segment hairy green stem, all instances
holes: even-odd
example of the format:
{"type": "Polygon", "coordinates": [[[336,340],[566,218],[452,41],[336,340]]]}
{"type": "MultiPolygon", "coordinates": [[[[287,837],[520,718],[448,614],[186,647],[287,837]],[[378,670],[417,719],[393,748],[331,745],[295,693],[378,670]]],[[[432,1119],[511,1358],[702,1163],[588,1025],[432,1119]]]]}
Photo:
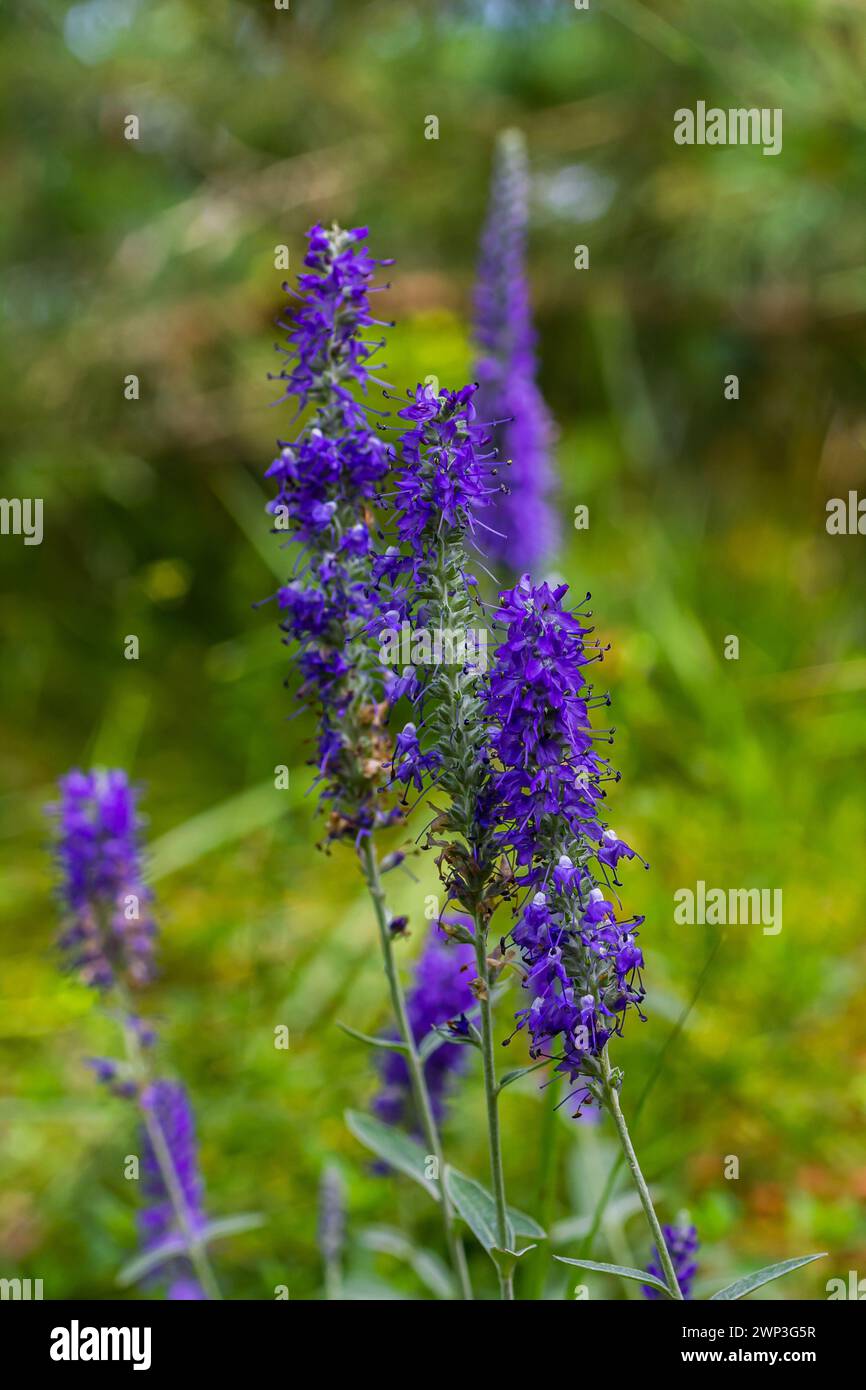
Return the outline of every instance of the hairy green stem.
{"type": "MultiPolygon", "coordinates": [[[[498,1110],[498,1087],[495,1064],[490,969],[486,952],[486,936],[476,916],[474,942],[478,973],[483,1071],[486,1100],[492,1184],[496,1209],[497,1237],[500,1250],[509,1249],[508,1223],[498,1110]]],[[[508,1301],[514,1298],[513,1275],[502,1270],[497,1263],[501,1298],[508,1301]]]]}
{"type": "MultiPolygon", "coordinates": [[[[724,938],[720,935],[715,941],[697,980],[691,999],[684,1007],[658,1054],[651,1072],[632,1112],[632,1128],[636,1127],[651,1092],[662,1071],[667,1055],[682,1033],[686,1023],[696,1004],[724,938]]],[[[579,1258],[585,1259],[590,1257],[595,1239],[598,1234],[608,1204],[625,1160],[623,1154],[619,1154],[610,1168],[602,1193],[597,1202],[590,1227],[579,1249],[579,1258]]]]}
{"type": "Polygon", "coordinates": [[[444,1180],[445,1162],[441,1140],[433,1112],[422,1064],[407,1015],[404,992],[399,977],[388,925],[388,916],[375,848],[368,836],[359,850],[359,858],[374,907],[381,941],[384,966],[399,1034],[404,1045],[413,1094],[423,1132],[431,1153],[435,1157],[440,1181],[441,1205],[445,1235],[451,1262],[457,1277],[462,1298],[471,1300],[473,1296],[462,1242],[456,1231],[454,1213],[444,1180]]]}
{"type": "Polygon", "coordinates": [[[618,1088],[613,1076],[606,1046],[601,1052],[601,1062],[605,1099],[614,1119],[620,1141],[651,1231],[654,1238],[667,1285],[672,1297],[679,1300],[683,1298],[661,1227],[654,1208],[648,1187],[641,1171],[620,1104],[618,1088]]]}

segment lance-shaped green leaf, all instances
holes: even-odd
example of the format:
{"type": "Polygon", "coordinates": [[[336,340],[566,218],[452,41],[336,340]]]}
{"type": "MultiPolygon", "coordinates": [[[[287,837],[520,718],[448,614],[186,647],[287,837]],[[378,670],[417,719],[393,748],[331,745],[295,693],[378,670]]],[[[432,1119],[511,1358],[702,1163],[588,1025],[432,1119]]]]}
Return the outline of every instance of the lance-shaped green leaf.
{"type": "Polygon", "coordinates": [[[121,1268],[116,1277],[116,1283],[121,1287],[127,1287],[136,1282],[174,1256],[183,1255],[187,1252],[187,1245],[183,1236],[174,1236],[162,1242],[159,1247],[135,1257],[121,1268]]]}
{"type": "Polygon", "coordinates": [[[547,1232],[532,1217],[516,1208],[508,1206],[507,1211],[515,1234],[530,1237],[536,1240],[547,1239],[547,1232]]]}
{"type": "Polygon", "coordinates": [[[349,1129],[362,1144],[383,1159],[387,1164],[415,1180],[438,1202],[442,1199],[437,1183],[427,1175],[428,1156],[421,1145],[397,1128],[385,1124],[366,1114],[349,1110],[345,1112],[344,1118],[349,1129]]]}
{"type": "Polygon", "coordinates": [[[728,1301],[740,1299],[760,1287],[781,1277],[794,1270],[818,1259],[826,1257],[827,1251],[795,1258],[777,1263],[745,1276],[712,1295],[710,1301],[728,1301]]]}
{"type": "Polygon", "coordinates": [[[644,1271],[633,1268],[587,1260],[558,1256],[553,1256],[557,1261],[595,1272],[616,1275],[646,1285],[654,1287],[671,1297],[670,1291],[663,1282],[644,1271]]]}
{"type": "MultiPolygon", "coordinates": [[[[477,1182],[448,1165],[446,1169],[445,1178],[448,1193],[458,1213],[470,1228],[488,1254],[499,1244],[498,1223],[496,1205],[492,1195],[477,1182]]],[[[514,1229],[509,1219],[506,1232],[508,1247],[514,1247],[514,1229]]]]}
{"type": "MultiPolygon", "coordinates": [[[[466,1184],[464,1188],[467,1200],[481,1201],[481,1213],[487,1233],[493,1233],[493,1245],[498,1239],[498,1220],[496,1220],[496,1201],[491,1192],[472,1177],[468,1177],[458,1169],[449,1165],[449,1171],[458,1182],[466,1184]]],[[[519,1236],[530,1236],[536,1240],[546,1240],[548,1233],[534,1218],[516,1207],[506,1207],[510,1237],[519,1236]]],[[[449,1187],[449,1194],[458,1211],[460,1211],[459,1203],[449,1187]]],[[[467,1225],[472,1225],[469,1219],[464,1215],[467,1225]]],[[[485,1241],[476,1233],[483,1246],[485,1241]]],[[[513,1238],[509,1238],[509,1244],[514,1245],[513,1238]]],[[[519,1251],[522,1256],[526,1251],[519,1251]]]]}
{"type": "Polygon", "coordinates": [[[362,1042],[369,1046],[406,1053],[408,1049],[406,1044],[398,1040],[385,1039],[365,1034],[337,1020],[337,1025],[343,1032],[357,1040],[362,1042]]]}

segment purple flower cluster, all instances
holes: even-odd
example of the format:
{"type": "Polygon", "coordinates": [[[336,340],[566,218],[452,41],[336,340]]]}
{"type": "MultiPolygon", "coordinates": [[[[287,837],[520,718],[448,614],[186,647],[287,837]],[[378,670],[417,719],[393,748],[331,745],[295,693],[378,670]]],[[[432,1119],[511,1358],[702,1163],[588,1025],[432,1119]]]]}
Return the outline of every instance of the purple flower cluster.
{"type": "Polygon", "coordinates": [[[485,440],[483,429],[476,421],[475,385],[467,385],[454,393],[443,388],[437,395],[430,386],[418,386],[411,404],[397,412],[399,417],[413,423],[401,436],[396,471],[397,534],[400,542],[409,547],[414,576],[422,575],[424,566],[429,563],[431,549],[442,536],[456,529],[476,540],[477,511],[488,506],[490,497],[500,489],[492,482],[491,456],[480,453],[485,440]]]}
{"type": "MultiPolygon", "coordinates": [[[[684,1299],[689,1301],[692,1297],[692,1285],[698,1269],[694,1257],[699,1245],[697,1230],[693,1225],[684,1224],[679,1226],[666,1225],[662,1227],[663,1236],[673,1265],[675,1274],[684,1299]]],[[[646,1272],[665,1283],[665,1276],[659,1258],[658,1249],[654,1246],[653,1255],[646,1272]]],[[[643,1297],[654,1300],[665,1297],[661,1291],[649,1285],[642,1285],[643,1297]]]]}
{"type": "Polygon", "coordinates": [[[300,410],[312,404],[317,411],[294,442],[280,440],[281,451],[265,474],[276,481],[277,492],[267,509],[275,517],[277,530],[291,528],[294,539],[345,553],[367,548],[368,540],[360,533],[368,530],[358,515],[358,527],[342,528],[345,510],[355,514],[360,500],[375,498],[378,485],[388,470],[388,451],[380,436],[369,428],[366,410],[353,393],[356,388],[364,390],[372,379],[367,364],[383,344],[381,340],[370,342],[361,335],[369,326],[381,323],[370,314],[369,297],[377,267],[391,262],[375,261],[362,245],[368,229],[326,231],[317,224],[308,235],[309,248],[304,261],[310,272],[298,277],[302,303],[287,329],[290,346],[278,349],[288,355],[291,363],[277,378],[286,382],[284,399],[295,397],[300,410]]]}
{"type": "Polygon", "coordinates": [[[366,633],[377,607],[370,585],[372,508],[389,467],[389,448],[368,422],[368,410],[355,395],[371,382],[370,360],[382,344],[362,336],[369,327],[380,323],[370,312],[369,297],[376,268],[389,262],[375,261],[363,245],[366,228],[345,231],[314,226],[310,232],[305,274],[300,276],[301,305],[287,328],[289,363],[280,375],[287,396],[297,399],[299,412],[310,405],[314,409],[294,441],[279,441],[280,452],[266,473],[278,490],[268,506],[277,535],[285,531],[289,542],[300,542],[300,553],[292,579],[276,592],[285,644],[297,645],[302,685],[298,696],[316,710],[320,721],[317,761],[324,801],[330,806],[329,838],[360,837],[396,816],[381,811],[375,794],[382,769],[390,754],[381,705],[383,677],[370,656],[366,633]]]}
{"type": "Polygon", "coordinates": [[[479,357],[475,368],[479,385],[478,407],[483,419],[493,422],[493,437],[500,460],[509,461],[508,490],[497,498],[488,519],[492,530],[488,547],[493,558],[518,573],[544,560],[556,543],[558,527],[549,499],[553,486],[551,452],[554,435],[553,423],[536,382],[535,340],[525,268],[528,192],[528,170],[523,138],[517,130],[503,133],[498,146],[488,218],[482,239],[475,303],[479,357]]]}
{"type": "Polygon", "coordinates": [[[601,782],[615,775],[597,753],[589,708],[608,699],[593,697],[584,669],[604,655],[579,613],[562,605],[568,586],[533,585],[526,575],[512,590],[501,593],[497,617],[505,629],[489,676],[485,699],[492,767],[490,804],[498,841],[513,865],[516,887],[529,890],[512,936],[522,955],[531,1003],[517,1014],[518,1026],[530,1029],[532,1056],[544,1056],[561,1037],[559,1068],[573,1081],[593,1070],[591,1063],[613,1034],[621,1032],[626,1010],[640,1007],[644,994],[639,973],[644,961],[636,937],[642,918],[618,919],[614,901],[618,862],[636,853],[600,820],[601,782]]]}
{"type": "MultiPolygon", "coordinates": [[[[335,393],[351,418],[362,424],[363,416],[346,383],[353,380],[364,388],[371,377],[366,366],[381,344],[368,342],[361,337],[362,330],[374,325],[387,326],[372,315],[369,303],[370,288],[377,267],[394,263],[374,260],[363,245],[369,229],[361,227],[346,231],[334,227],[329,231],[317,224],[310,229],[304,264],[310,273],[298,276],[299,289],[305,297],[291,325],[280,324],[290,333],[292,366],[279,375],[286,383],[286,396],[296,396],[303,407],[311,402],[331,404],[335,393]]],[[[285,292],[294,293],[291,286],[284,285],[285,292]]]]}
{"type": "MultiPolygon", "coordinates": [[[[427,942],[416,966],[414,985],[407,997],[407,1011],[414,1041],[420,1044],[433,1028],[451,1023],[456,1034],[465,1031],[465,1015],[475,1002],[470,983],[474,977],[474,951],[470,945],[449,942],[439,923],[434,923],[427,942]]],[[[402,1053],[388,1051],[378,1065],[383,1087],[373,1102],[374,1112],[387,1123],[396,1124],[409,1117],[412,1103],[409,1071],[402,1053]]],[[[425,1061],[425,1074],[432,1107],[437,1120],[441,1120],[452,1080],[463,1068],[466,1058],[465,1044],[444,1042],[425,1061]]],[[[462,925],[472,925],[462,918],[462,925]]]]}
{"type": "Polygon", "coordinates": [[[155,929],[146,907],[151,895],[142,881],[138,793],[122,770],[85,773],[75,770],[59,780],[60,801],[49,809],[55,819],[55,851],[61,874],[60,893],[66,924],[59,942],[86,984],[106,990],[117,978],[133,985],[141,985],[152,977],[155,929]]]}
{"type": "MultiPolygon", "coordinates": [[[[182,1199],[188,1229],[193,1233],[201,1232],[206,1223],[203,1202],[203,1184],[199,1173],[193,1116],[186,1091],[179,1083],[159,1079],[144,1088],[139,1101],[146,1117],[142,1132],[141,1176],[143,1205],[139,1218],[141,1240],[144,1251],[155,1251],[175,1236],[182,1234],[171,1195],[167,1188],[162,1166],[154,1146],[153,1129],[160,1133],[176,1179],[178,1196],[182,1199]]],[[[188,1259],[173,1252],[160,1267],[160,1276],[169,1281],[168,1300],[204,1299],[206,1295],[190,1272],[188,1259]]]]}
{"type": "MultiPolygon", "coordinates": [[[[454,392],[419,386],[411,403],[398,414],[413,423],[400,439],[394,467],[397,546],[391,547],[378,561],[374,571],[377,581],[390,580],[391,592],[381,602],[383,622],[392,627],[405,620],[443,632],[464,633],[478,626],[483,613],[474,576],[468,570],[467,548],[486,526],[481,518],[498,488],[492,454],[482,452],[487,439],[475,415],[473,385],[454,392]]],[[[447,823],[441,825],[471,840],[479,787],[484,775],[481,751],[484,740],[484,726],[475,718],[479,708],[475,691],[480,675],[476,665],[468,660],[461,669],[437,663],[420,673],[407,667],[398,687],[417,703],[422,719],[406,724],[398,737],[392,766],[394,779],[420,790],[425,776],[433,776],[452,801],[447,823]]]]}

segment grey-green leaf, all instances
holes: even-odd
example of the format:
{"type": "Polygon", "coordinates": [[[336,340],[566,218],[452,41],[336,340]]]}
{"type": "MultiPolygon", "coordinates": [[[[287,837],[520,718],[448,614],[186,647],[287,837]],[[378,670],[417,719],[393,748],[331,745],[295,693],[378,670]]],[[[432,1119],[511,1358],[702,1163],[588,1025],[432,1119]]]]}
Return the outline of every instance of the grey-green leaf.
{"type": "Polygon", "coordinates": [[[496,1090],[501,1091],[514,1082],[531,1073],[549,1064],[549,1058],[545,1058],[530,1065],[516,1069],[505,1074],[500,1079],[496,1090]]]}
{"type": "Polygon", "coordinates": [[[345,1120],[349,1129],[360,1142],[394,1168],[415,1180],[438,1202],[442,1199],[437,1183],[426,1175],[428,1157],[421,1145],[400,1130],[385,1124],[366,1114],[349,1110],[345,1112],[345,1120]]]}
{"type": "Polygon", "coordinates": [[[406,1044],[397,1040],[385,1039],[365,1034],[337,1020],[337,1025],[344,1033],[370,1046],[393,1051],[404,1052],[408,1050],[406,1044]]]}
{"type": "Polygon", "coordinates": [[[425,1037],[419,1047],[419,1057],[422,1062],[426,1062],[440,1047],[446,1044],[452,1045],[479,1046],[476,1037],[452,1034],[446,1026],[433,1028],[425,1037]]]}
{"type": "Polygon", "coordinates": [[[645,1271],[618,1265],[558,1256],[553,1257],[560,1262],[597,1272],[616,1275],[646,1285],[654,1287],[663,1292],[670,1298],[670,1292],[664,1283],[645,1271]]]}
{"type": "MultiPolygon", "coordinates": [[[[145,1252],[125,1264],[116,1276],[116,1282],[121,1287],[127,1287],[136,1282],[174,1256],[184,1254],[187,1249],[185,1238],[181,1235],[176,1235],[163,1242],[157,1249],[145,1252]]],[[[258,1213],[246,1213],[216,1219],[208,1223],[199,1233],[200,1243],[205,1246],[214,1240],[258,1228],[265,1224],[265,1217],[258,1213]]]]}
{"type": "Polygon", "coordinates": [[[740,1299],[760,1287],[794,1270],[818,1259],[826,1257],[827,1251],[795,1258],[777,1263],[745,1276],[712,1295],[710,1301],[728,1301],[740,1299]]]}
{"type": "Polygon", "coordinates": [[[266,1224],[266,1217],[259,1213],[244,1213],[216,1219],[207,1223],[201,1231],[201,1240],[206,1246],[213,1240],[259,1228],[266,1224]]]}
{"type": "Polygon", "coordinates": [[[529,1215],[509,1205],[508,1212],[515,1234],[534,1238],[536,1240],[547,1238],[547,1232],[529,1215]]]}
{"type": "MultiPolygon", "coordinates": [[[[448,1194],[459,1214],[488,1253],[499,1244],[496,1208],[493,1197],[478,1182],[447,1165],[445,1177],[448,1194]]],[[[507,1234],[509,1247],[514,1245],[514,1231],[509,1220],[507,1234]]]]}
{"type": "Polygon", "coordinates": [[[120,1288],[127,1287],[136,1282],[174,1256],[184,1254],[187,1248],[184,1236],[175,1236],[163,1242],[157,1249],[149,1251],[137,1256],[122,1267],[116,1277],[116,1282],[120,1288]]]}

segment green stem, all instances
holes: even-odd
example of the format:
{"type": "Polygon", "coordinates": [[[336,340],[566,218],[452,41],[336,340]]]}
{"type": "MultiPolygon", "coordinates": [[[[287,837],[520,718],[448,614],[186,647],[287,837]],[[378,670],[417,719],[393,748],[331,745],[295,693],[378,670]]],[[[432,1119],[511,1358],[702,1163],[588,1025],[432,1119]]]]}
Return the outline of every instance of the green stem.
{"type": "MultiPolygon", "coordinates": [[[[210,1264],[206,1249],[191,1221],[184,1193],[164,1131],[155,1113],[142,1105],[141,1109],[143,1121],[163,1182],[185,1242],[188,1258],[203,1289],[210,1301],[222,1300],[222,1294],[210,1264]]],[[[123,1031],[128,1058],[139,1085],[145,1084],[150,1080],[149,1071],[135,1029],[126,1021],[131,1011],[125,998],[121,994],[121,1006],[123,1013],[123,1031]]]]}
{"type": "MultiPolygon", "coordinates": [[[[681,1013],[658,1055],[652,1070],[633,1110],[631,1126],[636,1127],[651,1092],[662,1071],[666,1057],[684,1029],[686,1023],[698,1000],[724,937],[718,936],[699,975],[692,997],[681,1013]]],[[[624,1162],[624,1156],[620,1154],[611,1166],[601,1195],[596,1205],[590,1228],[579,1249],[579,1258],[585,1259],[590,1257],[595,1239],[599,1231],[607,1205],[613,1192],[624,1162]]]]}
{"type": "Polygon", "coordinates": [[[398,972],[388,925],[388,916],[377,857],[371,840],[368,836],[358,851],[363,872],[374,906],[381,942],[384,966],[399,1034],[404,1044],[414,1099],[425,1138],[431,1153],[435,1158],[440,1179],[441,1205],[445,1235],[451,1262],[457,1276],[462,1299],[472,1299],[473,1295],[463,1246],[456,1230],[454,1212],[444,1182],[445,1163],[442,1145],[432,1108],[423,1067],[408,1018],[404,994],[398,972]]]}
{"type": "MultiPolygon", "coordinates": [[[[555,1071],[548,1079],[542,1096],[543,1114],[541,1127],[537,1209],[539,1222],[545,1230],[549,1230],[553,1219],[555,1203],[558,1143],[561,1126],[557,1122],[557,1109],[560,1091],[555,1071]]],[[[542,1300],[550,1262],[546,1242],[533,1254],[532,1277],[528,1297],[534,1301],[542,1300]]]]}
{"type": "Polygon", "coordinates": [[[343,1301],[343,1289],[341,1264],[339,1259],[330,1259],[325,1262],[325,1295],[327,1301],[343,1301]]]}
{"type": "Polygon", "coordinates": [[[654,1238],[667,1285],[672,1297],[679,1300],[683,1298],[661,1227],[654,1209],[649,1190],[640,1168],[620,1104],[617,1084],[614,1080],[606,1046],[601,1053],[601,1063],[606,1101],[613,1117],[626,1160],[630,1170],[651,1231],[654,1238]]]}
{"type": "MultiPolygon", "coordinates": [[[[495,1064],[490,971],[486,951],[486,935],[476,915],[474,941],[480,987],[479,994],[484,1085],[486,1097],[491,1173],[496,1212],[498,1244],[501,1251],[509,1248],[507,1208],[501,1146],[498,1107],[498,1087],[495,1064]]],[[[497,1263],[500,1287],[500,1297],[504,1300],[514,1300],[513,1274],[504,1272],[497,1263]]]]}

